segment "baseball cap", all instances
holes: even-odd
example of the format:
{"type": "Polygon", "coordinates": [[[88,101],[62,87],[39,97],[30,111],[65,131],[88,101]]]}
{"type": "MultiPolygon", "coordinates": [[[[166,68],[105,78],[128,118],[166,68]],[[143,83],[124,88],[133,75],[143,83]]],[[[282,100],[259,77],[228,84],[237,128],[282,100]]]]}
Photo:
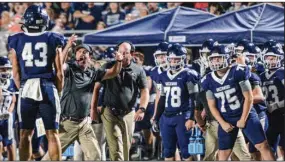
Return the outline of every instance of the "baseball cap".
{"type": "Polygon", "coordinates": [[[88,45],[84,44],[81,44],[75,47],[75,51],[76,53],[79,49],[83,48],[87,50],[91,55],[93,52],[92,48],[88,45]]]}

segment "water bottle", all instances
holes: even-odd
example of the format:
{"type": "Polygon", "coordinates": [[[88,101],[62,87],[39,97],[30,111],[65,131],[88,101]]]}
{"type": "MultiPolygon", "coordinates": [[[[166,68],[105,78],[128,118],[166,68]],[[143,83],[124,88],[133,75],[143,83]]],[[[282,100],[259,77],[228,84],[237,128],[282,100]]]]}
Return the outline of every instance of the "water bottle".
{"type": "Polygon", "coordinates": [[[203,155],[205,154],[205,141],[203,137],[202,138],[202,133],[200,129],[196,126],[195,129],[196,129],[196,133],[195,146],[196,154],[203,155]]]}
{"type": "Polygon", "coordinates": [[[195,143],[196,138],[194,134],[195,131],[192,127],[191,132],[192,130],[191,135],[189,139],[189,141],[190,141],[188,145],[188,151],[190,155],[195,155],[196,154],[196,150],[195,143]]]}

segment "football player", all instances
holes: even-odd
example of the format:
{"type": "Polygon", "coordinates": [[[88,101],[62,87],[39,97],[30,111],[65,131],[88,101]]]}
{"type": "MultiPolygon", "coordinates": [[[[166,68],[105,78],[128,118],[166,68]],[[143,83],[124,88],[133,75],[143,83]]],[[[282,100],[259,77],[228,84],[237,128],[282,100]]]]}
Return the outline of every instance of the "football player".
{"type": "MultiPolygon", "coordinates": [[[[157,84],[161,74],[165,71],[169,69],[169,66],[167,62],[167,52],[168,48],[172,45],[167,42],[162,42],[158,45],[157,49],[153,55],[154,56],[155,64],[156,66],[149,71],[149,74],[151,78],[154,82],[154,84],[157,84]]],[[[163,111],[164,110],[159,110],[159,112],[157,112],[158,102],[160,98],[160,91],[157,91],[155,102],[154,116],[153,117],[154,131],[157,132],[158,130],[157,123],[163,111]]],[[[162,99],[164,99],[163,97],[162,99]]]]}
{"type": "Polygon", "coordinates": [[[274,156],[269,147],[261,124],[259,120],[256,112],[252,107],[252,102],[253,100],[251,86],[249,80],[250,72],[247,66],[234,65],[230,67],[229,60],[229,55],[225,51],[224,46],[220,44],[220,48],[214,49],[208,58],[209,64],[212,71],[201,79],[201,87],[206,91],[206,95],[209,107],[212,114],[219,123],[218,134],[219,151],[218,154],[219,160],[228,160],[230,156],[240,128],[246,136],[255,146],[261,153],[263,160],[275,160],[274,156]]]}
{"type": "MultiPolygon", "coordinates": [[[[206,93],[203,89],[199,89],[201,90],[197,96],[197,105],[195,111],[195,117],[198,124],[202,131],[205,131],[205,147],[206,147],[205,151],[205,155],[203,160],[208,161],[212,161],[216,160],[216,154],[218,150],[218,134],[217,136],[218,128],[218,123],[210,112],[209,107],[207,102],[206,93]],[[203,109],[206,113],[206,119],[203,119],[202,114],[203,109]]],[[[247,146],[245,142],[245,139],[241,131],[239,131],[236,140],[235,145],[234,143],[233,153],[238,160],[245,161],[250,160],[250,154],[247,148],[247,146]]],[[[208,39],[202,46],[202,48],[209,47],[207,48],[211,50],[203,50],[205,54],[200,54],[200,58],[201,56],[205,57],[201,60],[208,62],[201,65],[207,66],[203,69],[206,69],[206,73],[203,74],[205,75],[211,72],[211,70],[209,66],[208,58],[213,50],[214,51],[220,48],[220,46],[217,41],[217,43],[206,43],[210,41],[208,39]]],[[[229,53],[226,51],[223,53],[229,53]]],[[[225,51],[227,48],[228,47],[225,47],[225,51]]],[[[232,160],[236,160],[234,159],[232,157],[232,160]]],[[[232,48],[233,52],[234,48],[232,48]]]]}
{"type": "Polygon", "coordinates": [[[189,140],[191,133],[186,133],[194,127],[194,106],[188,103],[194,103],[195,95],[198,91],[198,75],[195,71],[184,68],[186,61],[186,56],[187,52],[186,48],[179,44],[175,44],[170,47],[167,52],[167,60],[169,64],[170,69],[162,73],[158,81],[158,88],[161,92],[161,96],[165,96],[165,100],[159,100],[159,102],[163,102],[165,109],[161,117],[160,123],[160,127],[163,144],[164,148],[163,149],[165,160],[174,160],[177,142],[181,152],[182,158],[186,160],[191,160],[190,155],[188,151],[188,146],[189,140]],[[189,102],[190,99],[194,102],[189,102]]]}
{"type": "Polygon", "coordinates": [[[261,75],[262,88],[266,98],[267,107],[269,122],[269,127],[266,135],[269,143],[272,148],[276,153],[276,146],[278,141],[278,137],[280,134],[280,143],[284,153],[284,122],[279,122],[284,120],[284,67],[282,67],[281,62],[284,56],[284,52],[278,46],[274,46],[267,49],[264,55],[264,60],[265,66],[267,70],[263,73],[261,75]]]}
{"type": "Polygon", "coordinates": [[[22,30],[25,32],[18,33],[8,37],[8,43],[12,53],[13,75],[16,86],[20,89],[18,109],[18,113],[20,125],[20,147],[19,145],[20,160],[30,160],[32,151],[31,145],[31,141],[37,113],[39,112],[44,124],[48,141],[48,151],[52,160],[61,160],[61,148],[58,134],[58,130],[60,114],[60,108],[59,93],[61,93],[63,76],[60,59],[61,48],[64,44],[64,37],[58,33],[48,32],[44,31],[48,28],[49,18],[45,10],[36,5],[31,5],[26,10],[23,16],[22,30]]]}
{"type": "Polygon", "coordinates": [[[14,135],[13,126],[13,113],[16,101],[15,90],[16,89],[12,87],[11,81],[12,83],[12,70],[11,72],[12,67],[10,62],[7,57],[0,57],[0,89],[1,93],[0,98],[0,144],[2,141],[3,145],[3,146],[0,145],[0,158],[2,157],[2,153],[3,147],[7,147],[8,157],[8,161],[12,161],[16,160],[15,149],[15,145],[13,142],[14,135]]]}
{"type": "MultiPolygon", "coordinates": [[[[268,128],[268,119],[266,113],[265,97],[264,96],[261,87],[261,81],[259,77],[255,72],[256,72],[256,68],[258,55],[260,55],[261,51],[259,48],[252,43],[249,43],[241,53],[237,53],[237,58],[236,60],[238,64],[244,65],[248,65],[251,71],[251,74],[249,80],[251,84],[253,96],[253,107],[256,111],[258,115],[258,117],[262,125],[264,131],[266,132],[268,128]]],[[[258,161],[262,160],[261,158],[260,151],[259,153],[251,142],[249,144],[249,150],[252,155],[253,159],[258,161]]]]}

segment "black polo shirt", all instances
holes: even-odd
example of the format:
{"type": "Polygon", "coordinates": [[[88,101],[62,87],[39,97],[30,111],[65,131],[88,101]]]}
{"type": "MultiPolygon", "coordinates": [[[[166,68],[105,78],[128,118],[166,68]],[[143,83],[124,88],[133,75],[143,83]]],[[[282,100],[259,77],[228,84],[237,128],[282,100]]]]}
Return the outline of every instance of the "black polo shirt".
{"type": "MultiPolygon", "coordinates": [[[[104,86],[105,93],[104,94],[104,105],[110,107],[123,110],[130,111],[134,106],[136,102],[136,99],[139,93],[139,90],[147,87],[147,81],[145,72],[142,67],[132,62],[128,67],[122,69],[119,75],[118,75],[114,78],[106,80],[102,82],[104,86]]],[[[104,65],[105,68],[109,68],[113,66],[115,62],[111,62],[104,65]]]]}
{"type": "Polygon", "coordinates": [[[214,116],[211,114],[210,109],[208,105],[206,95],[206,91],[203,90],[199,92],[196,97],[197,104],[195,108],[196,110],[203,111],[204,107],[205,108],[206,116],[206,120],[209,122],[213,121],[214,120],[215,120],[214,116]]]}
{"type": "Polygon", "coordinates": [[[76,62],[72,61],[67,63],[67,66],[65,71],[63,93],[61,99],[61,110],[62,108],[61,114],[64,116],[70,116],[76,118],[83,118],[89,115],[90,111],[90,105],[92,97],[94,85],[96,81],[101,81],[105,74],[105,70],[101,69],[96,69],[92,67],[85,70],[83,70],[78,67],[76,62]]]}

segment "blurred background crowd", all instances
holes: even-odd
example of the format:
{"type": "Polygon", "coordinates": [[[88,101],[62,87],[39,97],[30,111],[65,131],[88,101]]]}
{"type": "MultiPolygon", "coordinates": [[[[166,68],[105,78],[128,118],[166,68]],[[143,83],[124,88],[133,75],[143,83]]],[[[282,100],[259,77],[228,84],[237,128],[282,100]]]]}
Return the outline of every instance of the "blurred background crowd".
{"type": "MultiPolygon", "coordinates": [[[[12,33],[21,31],[21,25],[19,24],[26,8],[32,4],[37,4],[44,7],[51,20],[49,27],[51,31],[57,32],[61,32],[69,30],[101,30],[108,27],[119,24],[135,20],[151,14],[153,14],[159,11],[181,6],[193,8],[217,15],[221,15],[231,11],[233,11],[248,7],[257,4],[257,2],[217,2],[218,3],[212,2],[211,3],[205,2],[187,2],[181,3],[175,2],[159,3],[151,2],[147,3],[139,2],[122,2],[118,3],[114,2],[110,3],[98,3],[90,2],[86,3],[82,2],[46,2],[38,3],[34,2],[16,3],[1,2],[0,4],[1,22],[0,20],[1,31],[12,32],[12,33]]],[[[284,3],[278,2],[273,4],[285,7],[284,3]]]]}
{"type": "MultiPolygon", "coordinates": [[[[46,11],[50,18],[48,30],[63,34],[67,37],[71,36],[74,33],[79,36],[79,42],[80,42],[84,34],[101,30],[116,25],[128,22],[165,10],[180,6],[192,8],[210,13],[218,16],[229,12],[238,10],[258,4],[257,2],[181,2],[162,2],[158,3],[152,2],[107,2],[103,3],[93,2],[27,2],[20,3],[4,2],[0,2],[0,56],[7,55],[7,39],[9,35],[21,31],[21,19],[27,7],[33,4],[41,5],[46,11]]],[[[102,46],[93,46],[94,54],[98,56],[108,47],[102,46]]],[[[285,2],[275,2],[270,4],[284,7],[285,2]]],[[[151,50],[153,49],[149,48],[147,49],[151,50]]]]}

